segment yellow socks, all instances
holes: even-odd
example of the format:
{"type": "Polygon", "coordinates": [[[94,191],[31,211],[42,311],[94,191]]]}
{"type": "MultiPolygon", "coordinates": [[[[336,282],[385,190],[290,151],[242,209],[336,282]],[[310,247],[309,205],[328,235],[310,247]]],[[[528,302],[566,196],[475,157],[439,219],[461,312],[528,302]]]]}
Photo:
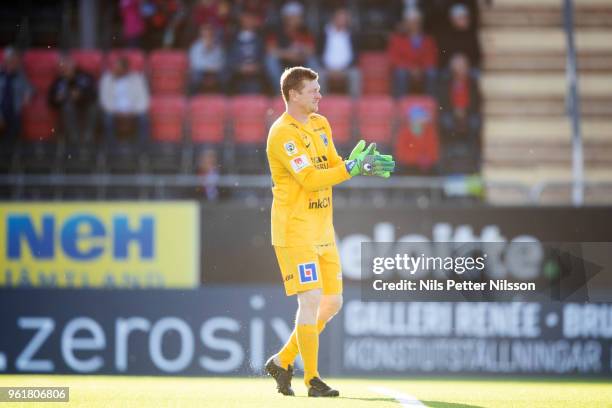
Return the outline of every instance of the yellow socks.
{"type": "Polygon", "coordinates": [[[297,342],[300,355],[301,354],[304,365],[304,381],[308,388],[309,382],[313,377],[318,377],[318,357],[319,333],[317,325],[298,324],[296,329],[297,333],[297,342]]]}
{"type": "MultiPolygon", "coordinates": [[[[288,341],[287,342],[278,354],[278,358],[280,362],[281,368],[287,369],[289,365],[293,363],[299,352],[296,329],[294,329],[288,341]]],[[[319,335],[324,329],[326,325],[326,321],[320,320],[316,323],[319,335]]]]}

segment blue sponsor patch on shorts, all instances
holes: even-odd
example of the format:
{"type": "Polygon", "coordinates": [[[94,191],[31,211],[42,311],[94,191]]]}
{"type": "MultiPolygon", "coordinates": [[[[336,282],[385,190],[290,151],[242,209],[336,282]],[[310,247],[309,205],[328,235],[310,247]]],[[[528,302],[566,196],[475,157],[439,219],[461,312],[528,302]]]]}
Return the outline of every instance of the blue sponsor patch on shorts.
{"type": "Polygon", "coordinates": [[[318,275],[316,265],[313,261],[309,263],[300,264],[298,265],[299,277],[300,283],[307,283],[314,282],[318,281],[318,275]]]}

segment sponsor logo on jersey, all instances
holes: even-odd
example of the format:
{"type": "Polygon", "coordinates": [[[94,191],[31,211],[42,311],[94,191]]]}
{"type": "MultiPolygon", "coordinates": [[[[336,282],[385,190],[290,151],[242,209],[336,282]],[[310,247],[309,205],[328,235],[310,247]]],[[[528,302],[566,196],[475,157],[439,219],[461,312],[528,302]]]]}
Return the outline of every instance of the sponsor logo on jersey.
{"type": "Polygon", "coordinates": [[[311,159],[317,169],[328,169],[329,167],[328,162],[327,164],[328,158],[324,155],[320,156],[317,156],[311,157],[311,159]]]}
{"type": "Polygon", "coordinates": [[[297,152],[297,148],[295,142],[291,141],[288,142],[284,144],[284,148],[286,152],[289,156],[292,156],[296,154],[297,152]]]}
{"type": "Polygon", "coordinates": [[[321,133],[320,136],[325,146],[328,146],[328,139],[326,134],[325,133],[321,133]]]}
{"type": "Polygon", "coordinates": [[[318,281],[318,275],[316,265],[313,261],[308,263],[298,264],[299,277],[300,283],[307,283],[314,282],[318,281]]]}
{"type": "Polygon", "coordinates": [[[309,200],[309,209],[321,209],[328,208],[330,205],[330,197],[326,197],[314,200],[309,200]]]}
{"type": "Polygon", "coordinates": [[[304,154],[303,154],[291,160],[290,163],[295,173],[298,173],[303,169],[309,166],[310,162],[306,155],[304,154]]]}

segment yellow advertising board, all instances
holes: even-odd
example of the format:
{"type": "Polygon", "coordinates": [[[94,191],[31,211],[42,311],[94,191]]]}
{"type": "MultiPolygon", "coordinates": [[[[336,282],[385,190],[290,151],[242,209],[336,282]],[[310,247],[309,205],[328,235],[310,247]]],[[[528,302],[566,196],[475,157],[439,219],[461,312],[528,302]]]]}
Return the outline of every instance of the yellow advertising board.
{"type": "Polygon", "coordinates": [[[0,204],[0,286],[66,287],[151,288],[195,288],[199,282],[200,226],[198,205],[194,202],[18,202],[0,204]]]}

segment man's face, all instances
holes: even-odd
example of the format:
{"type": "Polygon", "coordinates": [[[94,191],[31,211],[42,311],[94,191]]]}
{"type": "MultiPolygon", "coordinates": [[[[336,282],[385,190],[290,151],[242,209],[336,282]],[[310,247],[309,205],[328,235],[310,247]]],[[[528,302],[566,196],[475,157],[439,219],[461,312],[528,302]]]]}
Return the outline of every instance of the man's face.
{"type": "Polygon", "coordinates": [[[317,80],[307,81],[309,80],[304,80],[304,86],[301,91],[302,92],[293,91],[293,96],[292,100],[295,104],[299,106],[305,111],[309,113],[313,113],[318,111],[318,104],[322,97],[320,90],[320,86],[317,80]]]}

